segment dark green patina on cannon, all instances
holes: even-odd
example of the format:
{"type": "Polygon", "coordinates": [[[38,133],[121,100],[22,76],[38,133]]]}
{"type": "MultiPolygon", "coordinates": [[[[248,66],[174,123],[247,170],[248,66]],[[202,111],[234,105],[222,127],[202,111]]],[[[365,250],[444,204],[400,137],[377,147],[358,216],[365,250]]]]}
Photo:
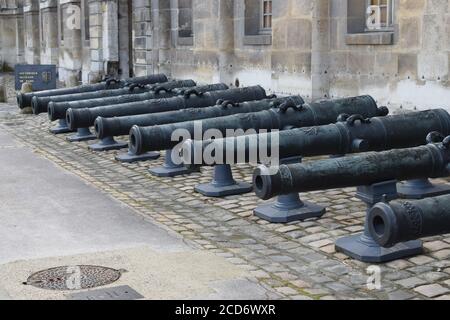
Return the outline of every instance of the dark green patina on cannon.
{"type": "Polygon", "coordinates": [[[36,92],[26,93],[17,93],[17,102],[20,109],[31,107],[31,101],[34,96],[41,97],[62,95],[66,95],[76,93],[89,92],[101,90],[114,89],[122,88],[129,85],[134,84],[141,84],[145,85],[150,84],[167,82],[168,81],[167,77],[163,74],[156,74],[147,76],[131,78],[123,80],[112,79],[108,79],[100,83],[96,84],[91,84],[68,88],[55,89],[36,92]]]}
{"type": "Polygon", "coordinates": [[[164,90],[169,91],[174,88],[189,87],[195,86],[197,84],[192,80],[177,80],[164,83],[159,83],[150,85],[146,85],[133,83],[122,88],[79,93],[64,95],[41,97],[36,96],[32,98],[32,109],[34,114],[38,114],[47,112],[50,104],[55,104],[59,106],[66,106],[66,110],[70,107],[70,102],[81,101],[89,106],[99,103],[102,105],[107,101],[116,97],[129,96],[127,97],[139,96],[139,94],[144,94],[148,92],[155,92],[157,89],[159,93],[164,90]]]}
{"type": "Polygon", "coordinates": [[[401,181],[410,179],[431,178],[443,177],[448,175],[448,163],[450,159],[450,151],[441,144],[430,144],[413,148],[393,150],[376,153],[371,152],[354,156],[315,161],[308,163],[300,164],[280,165],[277,174],[266,174],[270,170],[263,165],[255,171],[253,180],[256,196],[266,200],[284,194],[306,192],[329,189],[352,187],[370,185],[380,182],[395,180],[401,181]]]}
{"type": "MultiPolygon", "coordinates": [[[[444,195],[442,196],[428,198],[420,200],[397,200],[389,203],[385,202],[377,203],[374,207],[370,209],[368,216],[368,225],[371,236],[380,246],[390,248],[400,243],[427,237],[450,233],[450,195],[444,195]]],[[[444,148],[448,148],[450,144],[450,139],[448,139],[444,148]]]]}
{"type": "MultiPolygon", "coordinates": [[[[441,143],[431,143],[425,146],[387,151],[377,153],[372,152],[356,156],[325,160],[302,164],[281,165],[276,173],[263,165],[255,171],[253,178],[255,193],[262,199],[268,199],[278,195],[284,195],[295,192],[302,192],[349,187],[358,187],[356,197],[365,202],[369,210],[376,202],[393,200],[398,197],[396,183],[400,180],[444,177],[450,175],[450,136],[441,143]]],[[[374,239],[370,230],[372,222],[368,213],[365,222],[364,233],[341,238],[336,241],[336,250],[364,262],[375,263],[385,262],[422,253],[422,243],[418,240],[411,240],[407,237],[401,238],[397,241],[385,242],[391,247],[383,248],[377,241],[384,244],[381,239],[374,239]]],[[[382,234],[380,230],[380,225],[378,225],[378,233],[382,234]]],[[[433,140],[428,137],[428,141],[433,140]]]]}
{"type": "MultiPolygon", "coordinates": [[[[207,130],[214,129],[221,132],[225,135],[227,129],[240,129],[244,130],[253,129],[257,130],[264,129],[284,129],[316,125],[322,125],[335,122],[339,115],[344,114],[353,114],[358,113],[365,117],[370,117],[388,114],[388,110],[384,108],[378,108],[374,100],[369,96],[363,96],[344,99],[320,101],[316,103],[297,105],[293,101],[289,101],[276,108],[260,112],[240,114],[218,118],[202,120],[197,122],[202,127],[203,133],[207,130]]],[[[142,127],[134,126],[130,132],[130,148],[133,153],[140,154],[149,151],[157,151],[171,148],[179,143],[172,140],[172,133],[178,129],[184,129],[188,131],[193,138],[196,124],[195,121],[190,121],[151,127],[142,127]]]]}
{"type": "Polygon", "coordinates": [[[90,148],[95,151],[109,150],[112,148],[127,147],[128,143],[117,144],[113,142],[112,137],[128,134],[134,125],[145,127],[150,126],[204,119],[221,117],[234,114],[256,112],[266,110],[279,105],[289,100],[293,100],[296,104],[301,105],[305,102],[300,96],[291,96],[289,97],[267,99],[237,103],[229,101],[223,101],[220,105],[204,108],[199,108],[185,109],[160,113],[108,118],[98,117],[95,121],[94,125],[97,137],[102,140],[99,144],[91,145],[90,148]]]}
{"type": "MultiPolygon", "coordinates": [[[[238,102],[258,100],[267,98],[265,90],[258,86],[225,90],[205,92],[199,92],[195,90],[189,90],[182,96],[168,98],[156,99],[138,102],[86,109],[71,109],[67,110],[66,120],[69,127],[72,130],[86,129],[94,124],[96,118],[100,116],[105,117],[124,116],[131,115],[146,114],[184,109],[193,108],[203,108],[215,105],[218,100],[229,100],[233,102],[238,102]]],[[[89,139],[96,138],[91,135],[89,139]]],[[[87,139],[84,136],[80,139],[87,139]]]]}
{"type": "Polygon", "coordinates": [[[48,114],[50,121],[55,121],[61,119],[65,119],[67,110],[71,108],[73,109],[94,108],[104,106],[110,106],[133,102],[137,102],[156,99],[167,98],[183,95],[190,90],[196,90],[199,92],[206,92],[213,91],[226,90],[229,88],[224,84],[219,83],[217,84],[213,84],[202,86],[177,88],[171,89],[166,89],[166,86],[157,86],[145,93],[139,94],[119,96],[109,98],[78,101],[58,103],[50,102],[48,109],[48,114]]]}
{"type": "Polygon", "coordinates": [[[297,156],[309,157],[327,155],[343,155],[351,153],[413,147],[425,144],[427,135],[431,132],[436,131],[446,135],[450,135],[450,115],[443,109],[432,110],[368,119],[360,115],[353,115],[342,121],[332,124],[321,126],[299,128],[272,133],[266,133],[203,141],[197,141],[191,140],[186,142],[183,149],[189,151],[183,153],[183,160],[185,164],[191,164],[207,166],[212,166],[218,164],[226,164],[249,163],[257,155],[257,161],[261,163],[260,155],[267,155],[272,148],[272,138],[277,146],[280,160],[297,156]],[[203,154],[207,150],[216,150],[214,162],[193,163],[195,159],[204,159],[203,154]]]}

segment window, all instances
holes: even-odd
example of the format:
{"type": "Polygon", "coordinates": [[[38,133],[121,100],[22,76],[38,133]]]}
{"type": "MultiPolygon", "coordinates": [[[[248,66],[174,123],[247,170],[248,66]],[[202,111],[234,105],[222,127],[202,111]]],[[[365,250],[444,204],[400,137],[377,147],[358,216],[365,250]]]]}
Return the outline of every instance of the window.
{"type": "Polygon", "coordinates": [[[366,31],[381,31],[393,28],[393,19],[394,11],[393,0],[367,0],[366,23],[366,31]]]}
{"type": "Polygon", "coordinates": [[[88,0],[85,0],[84,5],[84,31],[85,39],[86,41],[90,40],[90,25],[89,21],[90,11],[88,0]]]}
{"type": "Polygon", "coordinates": [[[261,27],[261,31],[264,32],[270,32],[272,28],[272,1],[262,0],[262,6],[261,4],[262,9],[261,20],[262,20],[261,27]]]}
{"type": "Polygon", "coordinates": [[[273,1],[265,0],[244,0],[245,10],[245,24],[244,28],[245,32],[243,41],[245,45],[271,45],[272,41],[272,5],[273,1]]]}
{"type": "Polygon", "coordinates": [[[178,36],[181,38],[188,38],[193,37],[193,29],[192,24],[193,26],[192,7],[192,0],[179,0],[178,25],[178,36]]]}
{"type": "Polygon", "coordinates": [[[367,0],[363,1],[359,0],[347,0],[347,33],[345,36],[346,45],[392,45],[395,41],[395,17],[394,13],[396,9],[394,4],[394,0],[367,0]]]}
{"type": "Polygon", "coordinates": [[[61,6],[60,9],[60,41],[63,42],[64,40],[64,26],[65,22],[64,13],[64,8],[66,7],[61,6]]]}

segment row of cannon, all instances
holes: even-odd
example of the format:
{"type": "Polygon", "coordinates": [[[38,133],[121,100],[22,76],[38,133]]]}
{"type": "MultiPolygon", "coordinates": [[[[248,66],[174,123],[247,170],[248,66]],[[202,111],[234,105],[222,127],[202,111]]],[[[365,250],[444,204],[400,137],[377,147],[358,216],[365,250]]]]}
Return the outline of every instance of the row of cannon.
{"type": "Polygon", "coordinates": [[[116,156],[117,161],[129,163],[158,159],[161,151],[165,151],[164,166],[150,168],[150,173],[162,177],[173,177],[199,171],[202,166],[214,167],[212,182],[195,186],[195,191],[209,197],[222,197],[248,193],[253,190],[260,199],[267,200],[277,197],[276,202],[263,204],[254,210],[257,216],[273,223],[287,223],[321,217],[327,212],[325,207],[301,200],[300,193],[357,186],[356,196],[368,205],[363,234],[341,238],[336,241],[336,249],[356,259],[372,263],[388,261],[422,253],[421,238],[450,232],[450,185],[433,185],[428,179],[446,177],[450,174],[450,115],[443,108],[390,116],[387,107],[379,107],[373,98],[368,96],[324,100],[307,103],[298,95],[283,97],[268,95],[262,87],[230,88],[224,84],[197,85],[194,80],[170,80],[164,74],[122,80],[108,79],[98,84],[17,95],[19,108],[32,107],[34,115],[47,112],[51,121],[58,121],[58,125],[50,130],[53,134],[72,133],[66,139],[72,142],[99,139],[88,147],[95,152],[124,149],[129,150],[116,156]],[[236,181],[232,173],[231,166],[245,163],[259,164],[253,175],[253,184],[236,181]],[[129,142],[116,141],[117,137],[129,134],[129,142]]]}

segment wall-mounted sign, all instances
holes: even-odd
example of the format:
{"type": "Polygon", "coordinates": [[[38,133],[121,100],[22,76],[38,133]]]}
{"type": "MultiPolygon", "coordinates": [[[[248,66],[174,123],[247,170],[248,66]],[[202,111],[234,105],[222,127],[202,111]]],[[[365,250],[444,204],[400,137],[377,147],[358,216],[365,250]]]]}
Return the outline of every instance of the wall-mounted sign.
{"type": "Polygon", "coordinates": [[[20,90],[24,82],[28,82],[32,84],[33,91],[47,90],[56,88],[56,65],[37,65],[23,64],[15,65],[15,89],[20,90]]]}

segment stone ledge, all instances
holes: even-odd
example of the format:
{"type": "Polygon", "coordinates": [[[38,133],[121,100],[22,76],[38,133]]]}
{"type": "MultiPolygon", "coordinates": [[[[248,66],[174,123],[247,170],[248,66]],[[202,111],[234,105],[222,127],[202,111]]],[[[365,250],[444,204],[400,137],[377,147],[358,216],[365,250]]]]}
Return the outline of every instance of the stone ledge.
{"type": "Polygon", "coordinates": [[[272,43],[272,35],[268,34],[263,34],[259,35],[248,35],[244,36],[243,40],[243,44],[246,45],[271,45],[272,43]]]}
{"type": "Polygon", "coordinates": [[[345,40],[347,45],[392,45],[394,42],[394,32],[390,32],[386,31],[387,32],[377,32],[350,34],[346,34],[345,40]]]}
{"type": "Polygon", "coordinates": [[[194,42],[194,41],[193,37],[178,37],[177,42],[178,45],[185,46],[193,46],[194,42]]]}

